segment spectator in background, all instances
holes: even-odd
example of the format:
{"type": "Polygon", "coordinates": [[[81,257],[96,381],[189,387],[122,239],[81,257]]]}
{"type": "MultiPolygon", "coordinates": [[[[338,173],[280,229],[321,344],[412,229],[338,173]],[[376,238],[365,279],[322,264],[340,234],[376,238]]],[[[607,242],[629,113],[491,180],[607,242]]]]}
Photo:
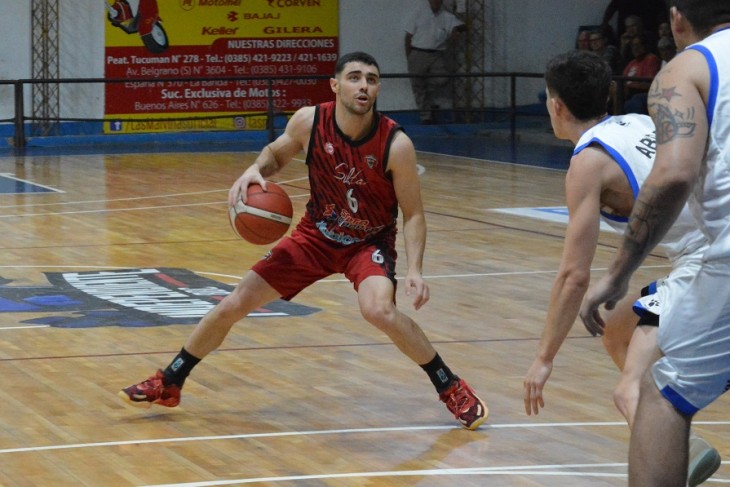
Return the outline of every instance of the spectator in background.
{"type": "Polygon", "coordinates": [[[638,16],[647,30],[656,34],[660,22],[668,20],[668,8],[664,0],[611,0],[605,9],[602,24],[609,24],[614,16],[617,15],[617,34],[620,38],[625,30],[625,21],[630,16],[638,16]]]}
{"type": "Polygon", "coordinates": [[[676,55],[676,46],[672,37],[660,37],[660,38],[657,44],[657,48],[661,62],[661,69],[676,55]]]}
{"type": "Polygon", "coordinates": [[[646,81],[631,80],[624,82],[624,113],[635,113],[648,114],[647,107],[647,93],[654,77],[659,72],[661,65],[661,61],[659,57],[649,51],[646,36],[642,34],[636,36],[632,39],[630,44],[633,56],[624,69],[623,76],[630,77],[647,78],[646,81]]]}
{"type": "Polygon", "coordinates": [[[627,18],[625,22],[625,32],[621,35],[619,48],[623,61],[627,62],[633,58],[632,48],[631,44],[633,39],[640,34],[646,37],[647,47],[648,45],[652,51],[656,45],[656,35],[652,33],[648,33],[645,29],[642,21],[639,16],[634,15],[627,18]]]}
{"type": "Polygon", "coordinates": [[[663,22],[659,24],[657,32],[657,42],[655,52],[662,60],[662,67],[676,55],[676,46],[669,22],[663,22]]]}
{"type": "Polygon", "coordinates": [[[409,73],[417,76],[410,79],[416,103],[419,109],[422,123],[433,123],[433,116],[432,111],[439,108],[435,100],[439,91],[448,84],[449,79],[441,77],[420,77],[426,75],[440,75],[448,72],[446,54],[447,49],[455,38],[466,29],[465,24],[450,12],[443,8],[443,0],[418,0],[422,5],[408,19],[405,28],[405,52],[407,59],[409,73]]]}
{"type": "Polygon", "coordinates": [[[584,50],[586,51],[591,50],[590,41],[589,42],[590,37],[590,33],[588,29],[581,29],[578,33],[576,38],[575,47],[576,50],[584,50]]]}
{"type": "Polygon", "coordinates": [[[604,34],[599,30],[590,32],[589,37],[590,49],[597,54],[609,64],[613,75],[618,75],[622,74],[623,62],[621,55],[617,47],[612,45],[608,44],[604,34]]]}
{"type": "Polygon", "coordinates": [[[669,22],[661,22],[658,27],[657,30],[657,35],[659,39],[660,39],[665,37],[674,39],[673,38],[670,25],[669,22]]]}

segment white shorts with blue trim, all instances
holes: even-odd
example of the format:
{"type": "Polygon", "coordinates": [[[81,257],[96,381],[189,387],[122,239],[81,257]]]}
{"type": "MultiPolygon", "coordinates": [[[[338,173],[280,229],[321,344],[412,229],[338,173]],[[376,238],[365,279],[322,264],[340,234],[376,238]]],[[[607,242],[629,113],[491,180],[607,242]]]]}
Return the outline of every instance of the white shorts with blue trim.
{"type": "Polygon", "coordinates": [[[657,341],[664,356],[653,365],[652,374],[657,386],[665,398],[671,402],[677,410],[686,415],[692,415],[714,401],[730,387],[730,260],[703,262],[698,259],[690,259],[687,263],[674,269],[663,286],[661,322],[658,330],[657,341]]]}

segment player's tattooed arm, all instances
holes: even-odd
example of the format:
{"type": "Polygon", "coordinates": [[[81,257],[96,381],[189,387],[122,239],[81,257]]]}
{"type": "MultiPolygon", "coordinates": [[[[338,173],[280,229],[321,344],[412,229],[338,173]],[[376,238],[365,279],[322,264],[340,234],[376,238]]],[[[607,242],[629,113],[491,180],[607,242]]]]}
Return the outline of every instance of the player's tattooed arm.
{"type": "Polygon", "coordinates": [[[681,207],[676,204],[679,199],[687,197],[679,194],[683,189],[660,187],[650,184],[646,184],[642,187],[640,197],[635,201],[634,209],[628,223],[623,244],[624,248],[632,255],[644,257],[658,244],[671,226],[681,207]]]}
{"type": "Polygon", "coordinates": [[[660,73],[655,79],[648,94],[648,108],[656,127],[656,139],[658,144],[666,143],[681,137],[692,137],[695,133],[696,126],[695,115],[696,115],[694,106],[682,107],[682,93],[678,91],[676,86],[666,81],[664,76],[660,73]]]}
{"type": "Polygon", "coordinates": [[[696,174],[695,165],[688,162],[686,148],[698,144],[699,131],[698,124],[701,107],[697,106],[698,97],[690,94],[691,88],[668,69],[655,77],[648,95],[648,107],[656,128],[657,158],[654,168],[642,187],[634,206],[625,235],[623,247],[632,257],[645,256],[660,242],[680,212],[688,196],[696,174]]]}

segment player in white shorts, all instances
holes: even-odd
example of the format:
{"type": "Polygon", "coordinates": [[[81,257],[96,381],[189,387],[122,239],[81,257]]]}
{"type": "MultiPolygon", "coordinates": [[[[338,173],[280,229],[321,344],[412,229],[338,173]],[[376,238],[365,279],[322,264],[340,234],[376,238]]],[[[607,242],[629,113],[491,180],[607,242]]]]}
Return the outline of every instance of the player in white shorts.
{"type": "Polygon", "coordinates": [[[664,396],[683,414],[692,415],[712,402],[729,388],[730,382],[730,193],[730,156],[726,142],[730,136],[730,121],[727,116],[730,105],[730,28],[719,31],[686,49],[697,57],[701,57],[709,68],[710,81],[707,114],[710,135],[707,153],[707,172],[703,186],[699,185],[690,202],[693,212],[701,217],[711,242],[692,287],[685,289],[681,286],[668,285],[668,300],[666,326],[660,329],[658,340],[665,357],[654,366],[653,373],[657,385],[664,396]]]}
{"type": "Polygon", "coordinates": [[[600,330],[601,322],[597,307],[604,302],[610,308],[625,294],[631,275],[668,230],[688,198],[690,207],[709,245],[695,274],[684,287],[668,282],[657,341],[663,355],[644,377],[629,452],[629,483],[638,486],[683,486],[686,477],[689,428],[694,414],[711,403],[727,390],[730,383],[730,213],[730,82],[730,3],[726,0],[671,0],[671,26],[677,46],[682,50],[656,77],[649,92],[649,110],[657,128],[657,153],[655,165],[642,188],[631,216],[623,244],[605,276],[588,293],[580,314],[589,329],[600,330]]]}
{"type": "MultiPolygon", "coordinates": [[[[654,125],[648,116],[634,114],[610,117],[606,116],[606,106],[612,78],[610,67],[596,54],[575,51],[554,57],[546,67],[547,106],[555,136],[576,143],[566,178],[565,191],[570,216],[560,266],[552,288],[544,328],[535,358],[523,381],[523,395],[527,414],[537,414],[544,405],[543,390],[552,372],[554,358],[577,318],[580,302],[588,286],[592,262],[598,242],[600,220],[623,232],[639,189],[652,167],[656,145],[654,125]]],[[[657,304],[663,297],[666,285],[660,285],[658,291],[652,286],[651,295],[640,299],[637,308],[643,314],[638,323],[632,309],[633,299],[625,299],[620,306],[620,311],[612,315],[604,337],[606,349],[622,373],[614,394],[614,401],[631,428],[638,399],[641,376],[658,357],[656,342],[659,308],[657,304]]],[[[687,208],[661,243],[672,264],[672,273],[662,281],[683,280],[693,272],[688,269],[699,266],[706,241],[687,208]]],[[[705,441],[695,437],[690,478],[692,485],[698,479],[704,480],[716,471],[721,461],[718,452],[705,441]]]]}

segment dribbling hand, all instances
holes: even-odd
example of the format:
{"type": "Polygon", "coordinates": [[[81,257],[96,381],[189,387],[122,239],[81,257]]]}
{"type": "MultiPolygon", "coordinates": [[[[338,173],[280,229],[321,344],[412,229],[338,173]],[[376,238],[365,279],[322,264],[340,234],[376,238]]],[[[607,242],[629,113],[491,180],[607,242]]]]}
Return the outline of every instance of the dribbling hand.
{"type": "Polygon", "coordinates": [[[229,190],[228,201],[229,206],[233,206],[240,200],[246,203],[247,199],[247,189],[250,184],[259,184],[265,191],[267,190],[266,181],[260,173],[261,172],[248,170],[239,177],[229,190]]]}

